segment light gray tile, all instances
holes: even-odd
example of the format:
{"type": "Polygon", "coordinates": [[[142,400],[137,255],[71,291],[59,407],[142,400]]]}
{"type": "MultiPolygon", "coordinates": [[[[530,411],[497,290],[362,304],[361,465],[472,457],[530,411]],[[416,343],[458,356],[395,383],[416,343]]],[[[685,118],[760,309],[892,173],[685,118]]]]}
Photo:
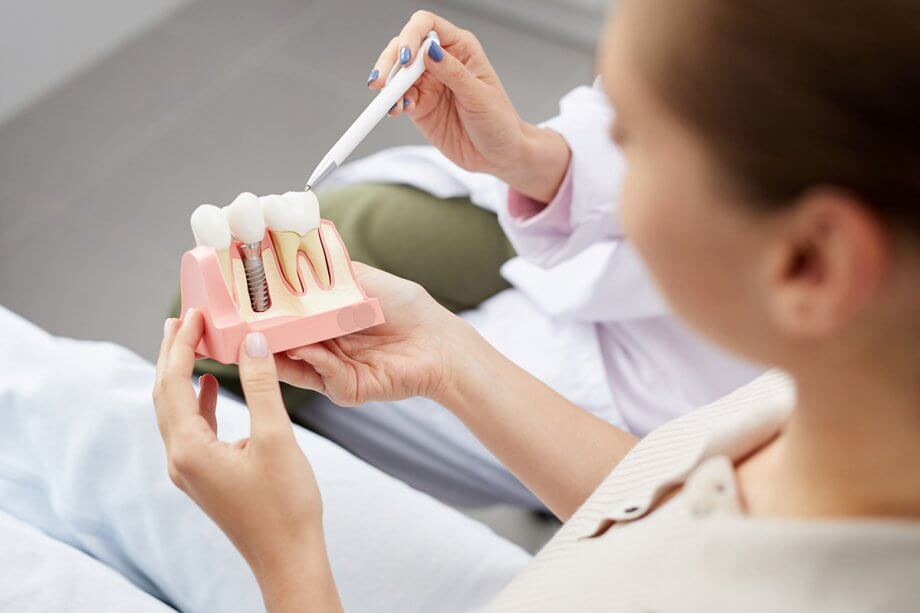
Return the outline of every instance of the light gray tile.
{"type": "MultiPolygon", "coordinates": [[[[361,104],[272,70],[270,66],[258,65],[223,90],[217,92],[194,113],[164,136],[131,167],[136,172],[156,176],[170,196],[190,213],[189,207],[204,201],[225,204],[241,191],[247,190],[259,193],[278,192],[302,188],[307,176],[321,157],[362,108],[361,104]]],[[[392,121],[373,134],[361,151],[368,151],[403,142],[422,142],[407,122],[392,121]]]]}
{"type": "Polygon", "coordinates": [[[397,35],[412,13],[419,8],[431,9],[460,26],[473,32],[481,41],[519,112],[526,120],[539,121],[558,113],[558,98],[575,86],[592,82],[593,76],[593,57],[582,50],[540,37],[449,6],[405,0],[375,3],[368,3],[357,0],[343,0],[319,19],[306,25],[302,31],[279,51],[279,66],[305,79],[320,80],[350,96],[364,89],[365,80],[380,52],[392,37],[397,35]]]}
{"type": "MultiPolygon", "coordinates": [[[[15,236],[17,222],[28,218],[32,215],[40,217],[44,215],[40,202],[34,202],[29,197],[29,191],[25,185],[10,177],[0,182],[0,258],[4,251],[3,246],[5,241],[15,236]]],[[[3,287],[0,283],[0,303],[2,303],[3,295],[3,287]]]]}
{"type": "Polygon", "coordinates": [[[389,0],[385,2],[363,2],[359,0],[342,0],[309,22],[294,39],[282,47],[278,54],[279,66],[285,67],[296,75],[325,82],[327,86],[351,96],[370,93],[365,86],[366,80],[380,52],[392,37],[396,35],[414,11],[424,7],[425,3],[412,0],[389,0]]]}
{"type": "Polygon", "coordinates": [[[120,50],[0,128],[0,185],[12,181],[28,187],[30,202],[6,202],[4,193],[5,227],[14,230],[23,219],[36,219],[37,205],[46,219],[70,204],[72,195],[81,190],[99,174],[109,171],[156,134],[157,127],[176,112],[226,66],[220,55],[170,33],[168,27],[157,27],[120,50]]]}
{"type": "MultiPolygon", "coordinates": [[[[117,341],[137,350],[163,331],[153,332],[157,319],[150,311],[163,311],[165,304],[155,304],[159,297],[150,293],[151,281],[161,273],[151,265],[150,255],[137,248],[137,242],[123,225],[98,218],[96,211],[88,211],[83,215],[68,215],[57,224],[48,226],[29,240],[26,247],[3,255],[0,271],[5,287],[2,299],[4,305],[25,316],[52,333],[80,338],[117,341]]],[[[154,345],[146,353],[149,357],[155,349],[154,345]]]]}
{"type": "Polygon", "coordinates": [[[264,40],[306,11],[320,11],[336,3],[330,0],[197,0],[179,13],[171,20],[170,27],[176,32],[212,46],[231,58],[245,53],[251,46],[264,40]]]}

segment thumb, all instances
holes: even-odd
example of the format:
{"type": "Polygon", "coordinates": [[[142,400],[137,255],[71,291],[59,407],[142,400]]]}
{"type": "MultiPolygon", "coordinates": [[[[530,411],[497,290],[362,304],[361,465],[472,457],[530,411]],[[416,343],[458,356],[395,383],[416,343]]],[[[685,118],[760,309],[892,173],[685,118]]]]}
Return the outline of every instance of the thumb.
{"type": "Polygon", "coordinates": [[[341,406],[352,406],[357,404],[357,371],[353,364],[350,366],[346,364],[346,358],[341,357],[321,343],[302,347],[288,351],[287,356],[295,360],[299,360],[309,365],[315,372],[317,376],[315,389],[328,397],[341,406]]]}
{"type": "Polygon", "coordinates": [[[251,439],[255,442],[265,437],[284,433],[292,434],[292,427],[282,400],[274,359],[268,348],[267,340],[261,332],[248,333],[241,347],[239,362],[239,375],[245,398],[250,411],[251,425],[251,439]]]}
{"type": "Polygon", "coordinates": [[[324,389],[335,380],[341,369],[342,365],[341,359],[321,343],[296,348],[288,351],[287,356],[293,359],[302,361],[311,366],[321,380],[324,389]]]}
{"type": "Polygon", "coordinates": [[[449,88],[453,93],[466,102],[480,102],[477,98],[483,94],[482,83],[470,71],[465,64],[440,46],[436,41],[432,41],[426,60],[426,70],[439,81],[449,88]]]}

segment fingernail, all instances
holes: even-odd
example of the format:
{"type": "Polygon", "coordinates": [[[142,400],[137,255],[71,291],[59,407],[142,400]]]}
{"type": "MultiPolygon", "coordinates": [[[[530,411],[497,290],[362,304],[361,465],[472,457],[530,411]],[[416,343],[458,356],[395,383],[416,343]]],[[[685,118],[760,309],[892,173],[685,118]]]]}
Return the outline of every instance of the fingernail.
{"type": "Polygon", "coordinates": [[[194,316],[198,309],[192,307],[187,309],[183,315],[181,321],[182,326],[186,325],[189,320],[194,316]]]}
{"type": "Polygon", "coordinates": [[[256,332],[247,334],[245,341],[245,346],[247,355],[252,358],[265,358],[268,354],[268,347],[266,338],[262,333],[256,332]]]}
{"type": "Polygon", "coordinates": [[[432,41],[428,51],[428,54],[430,58],[437,62],[439,62],[443,59],[444,55],[443,49],[440,46],[436,41],[432,41]]]}
{"type": "Polygon", "coordinates": [[[377,69],[373,69],[370,73],[367,81],[367,85],[369,85],[378,78],[379,74],[379,70],[377,69]]]}
{"type": "Polygon", "coordinates": [[[163,334],[164,337],[168,336],[172,329],[174,318],[167,318],[164,323],[163,334]]]}
{"type": "Polygon", "coordinates": [[[403,108],[407,108],[410,103],[409,99],[404,99],[403,102],[403,108]]]}
{"type": "Polygon", "coordinates": [[[399,54],[399,63],[403,65],[407,64],[411,58],[411,53],[409,48],[404,46],[400,49],[399,54]]]}

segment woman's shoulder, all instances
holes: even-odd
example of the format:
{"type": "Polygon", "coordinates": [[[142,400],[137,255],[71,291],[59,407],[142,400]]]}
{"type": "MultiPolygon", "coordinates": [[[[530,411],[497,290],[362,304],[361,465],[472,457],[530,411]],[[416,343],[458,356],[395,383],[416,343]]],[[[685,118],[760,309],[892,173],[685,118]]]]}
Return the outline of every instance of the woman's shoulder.
{"type": "Polygon", "coordinates": [[[661,491],[680,483],[703,459],[717,455],[739,458],[775,434],[786,420],[795,403],[795,388],[790,376],[773,369],[721,399],[692,411],[661,426],[642,439],[614,468],[569,522],[593,524],[601,517],[609,517],[617,508],[623,519],[634,519],[642,516],[661,491]]]}

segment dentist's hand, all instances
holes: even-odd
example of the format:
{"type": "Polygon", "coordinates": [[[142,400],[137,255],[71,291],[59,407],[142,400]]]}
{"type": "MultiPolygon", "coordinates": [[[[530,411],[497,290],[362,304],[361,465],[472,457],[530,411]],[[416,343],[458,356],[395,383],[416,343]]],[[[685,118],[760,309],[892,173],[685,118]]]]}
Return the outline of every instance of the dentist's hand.
{"type": "Polygon", "coordinates": [[[216,409],[218,384],[213,375],[202,376],[197,398],[191,382],[196,348],[204,329],[201,313],[192,310],[180,321],[168,319],[157,365],[157,377],[153,395],[158,425],[166,447],[170,478],[223,529],[254,571],[269,610],[303,610],[306,605],[321,611],[341,609],[326,555],[322,529],[322,501],[311,467],[297,444],[280,393],[274,361],[261,334],[249,334],[241,351],[239,366],[241,382],[251,414],[251,437],[230,444],[217,439],[216,409]]]}
{"type": "Polygon", "coordinates": [[[428,11],[418,11],[383,51],[372,70],[368,84],[372,89],[381,89],[394,63],[408,64],[414,59],[425,36],[433,30],[439,35],[441,46],[433,43],[425,59],[427,70],[390,114],[395,117],[405,111],[425,137],[452,161],[467,170],[492,174],[504,180],[515,189],[539,201],[548,202],[556,192],[567,170],[570,154],[566,141],[557,133],[531,125],[520,119],[479,41],[473,34],[428,11]]]}
{"type": "Polygon", "coordinates": [[[472,330],[465,322],[442,307],[420,285],[362,264],[354,263],[356,279],[369,295],[379,298],[386,320],[384,324],[324,342],[295,349],[275,356],[281,380],[298,387],[320,391],[341,406],[353,406],[372,400],[396,400],[414,396],[423,396],[439,399],[450,388],[457,370],[457,355],[463,353],[462,346],[472,330]]]}

